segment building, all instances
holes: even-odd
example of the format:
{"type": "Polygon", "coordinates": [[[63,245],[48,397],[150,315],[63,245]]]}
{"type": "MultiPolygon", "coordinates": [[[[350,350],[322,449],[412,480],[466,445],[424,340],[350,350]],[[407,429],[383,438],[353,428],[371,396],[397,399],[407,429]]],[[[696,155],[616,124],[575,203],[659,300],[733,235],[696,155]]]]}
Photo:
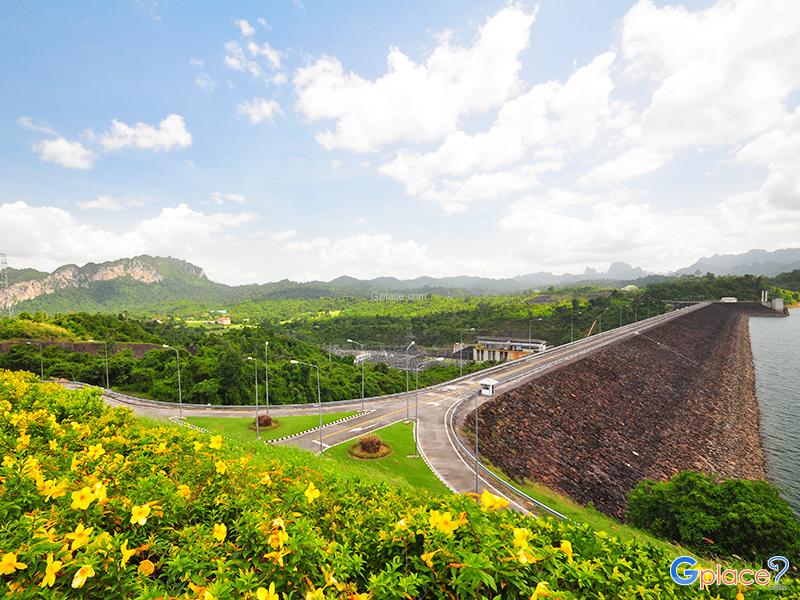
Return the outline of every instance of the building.
{"type": "Polygon", "coordinates": [[[503,362],[520,358],[530,354],[546,351],[546,340],[536,339],[517,339],[505,337],[486,337],[480,337],[472,349],[472,359],[475,361],[488,361],[503,362]]]}
{"type": "Polygon", "coordinates": [[[214,322],[219,325],[231,325],[231,318],[228,316],[221,316],[217,318],[216,318],[214,322]]]}

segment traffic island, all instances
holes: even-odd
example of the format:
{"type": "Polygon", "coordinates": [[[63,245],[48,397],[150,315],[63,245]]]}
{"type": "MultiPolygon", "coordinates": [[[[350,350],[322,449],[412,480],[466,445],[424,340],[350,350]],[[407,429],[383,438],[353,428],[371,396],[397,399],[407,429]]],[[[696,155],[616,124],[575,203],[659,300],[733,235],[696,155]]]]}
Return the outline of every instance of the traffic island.
{"type": "Polygon", "coordinates": [[[391,454],[392,450],[388,445],[383,442],[380,437],[373,435],[361,437],[358,443],[352,446],[349,450],[349,454],[355,458],[365,460],[370,460],[383,458],[391,454]]]}

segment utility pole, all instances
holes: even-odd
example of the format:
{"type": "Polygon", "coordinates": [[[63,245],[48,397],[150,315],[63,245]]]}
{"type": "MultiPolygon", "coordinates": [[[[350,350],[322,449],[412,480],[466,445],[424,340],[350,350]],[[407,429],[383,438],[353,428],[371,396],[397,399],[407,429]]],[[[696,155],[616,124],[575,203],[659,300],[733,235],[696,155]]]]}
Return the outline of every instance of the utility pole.
{"type": "Polygon", "coordinates": [[[2,299],[2,306],[0,306],[0,311],[5,311],[10,319],[12,315],[11,306],[11,300],[8,279],[8,266],[6,254],[0,252],[0,296],[2,299]]]}

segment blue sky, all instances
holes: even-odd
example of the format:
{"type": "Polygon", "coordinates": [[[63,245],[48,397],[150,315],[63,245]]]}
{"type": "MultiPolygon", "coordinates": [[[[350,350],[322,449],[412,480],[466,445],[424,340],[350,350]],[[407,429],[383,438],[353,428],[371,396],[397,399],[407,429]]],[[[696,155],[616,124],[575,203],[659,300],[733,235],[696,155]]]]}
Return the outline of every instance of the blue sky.
{"type": "Polygon", "coordinates": [[[573,272],[622,260],[659,272],[688,265],[701,255],[800,245],[800,110],[800,3],[788,1],[572,2],[304,2],[238,3],[140,2],[12,3],[0,15],[0,67],[7,90],[0,97],[0,247],[14,265],[51,269],[66,262],[87,263],[144,253],[182,257],[204,267],[213,279],[233,283],[281,279],[472,274],[500,277],[542,270],[573,272]]]}

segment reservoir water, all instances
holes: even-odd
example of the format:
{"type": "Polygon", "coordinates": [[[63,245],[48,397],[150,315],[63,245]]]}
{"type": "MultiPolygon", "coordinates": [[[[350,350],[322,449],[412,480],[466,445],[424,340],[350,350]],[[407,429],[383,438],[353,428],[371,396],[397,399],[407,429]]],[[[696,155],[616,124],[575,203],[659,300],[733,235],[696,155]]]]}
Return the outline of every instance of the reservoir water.
{"type": "Polygon", "coordinates": [[[756,387],[759,404],[761,432],[770,482],[778,486],[796,513],[800,515],[800,309],[794,309],[789,318],[750,318],[749,326],[756,376],[756,387]]]}

